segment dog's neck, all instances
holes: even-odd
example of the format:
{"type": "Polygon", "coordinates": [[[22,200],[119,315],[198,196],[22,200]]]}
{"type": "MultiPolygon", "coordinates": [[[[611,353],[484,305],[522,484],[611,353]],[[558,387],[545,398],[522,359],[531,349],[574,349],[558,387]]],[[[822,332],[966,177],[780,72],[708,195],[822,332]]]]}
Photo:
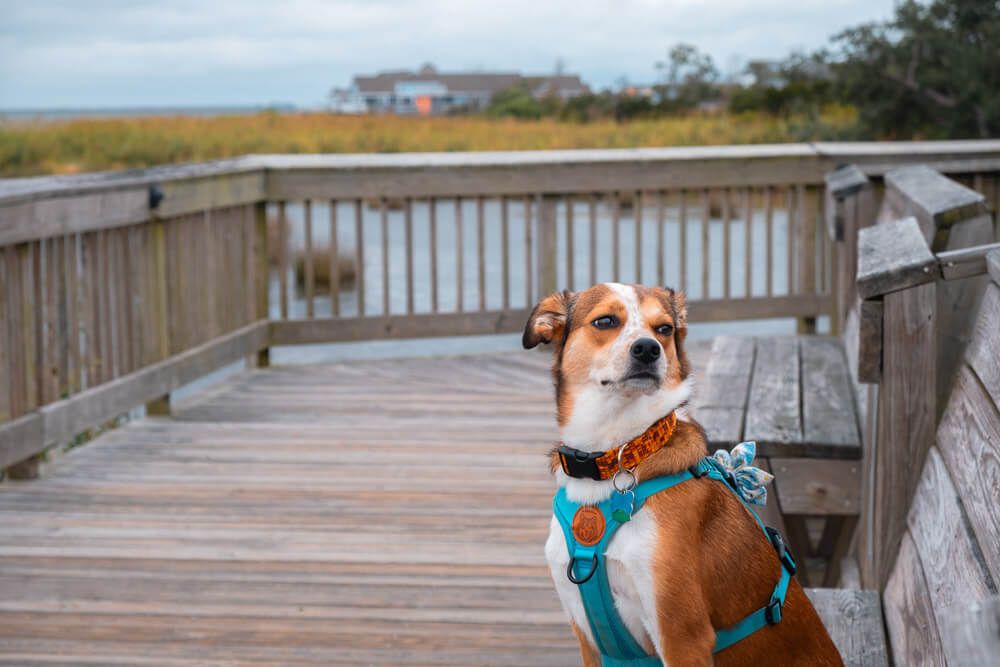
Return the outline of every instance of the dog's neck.
{"type": "MultiPolygon", "coordinates": [[[[560,428],[562,444],[585,451],[605,451],[621,445],[640,435],[655,422],[672,411],[676,411],[680,422],[691,421],[683,408],[692,393],[693,381],[690,377],[674,389],[661,391],[649,395],[627,396],[598,387],[586,387],[574,399],[572,412],[560,428]]],[[[595,504],[608,498],[614,489],[612,480],[579,479],[568,477],[560,468],[555,472],[557,483],[566,488],[568,498],[574,502],[595,504]]]]}

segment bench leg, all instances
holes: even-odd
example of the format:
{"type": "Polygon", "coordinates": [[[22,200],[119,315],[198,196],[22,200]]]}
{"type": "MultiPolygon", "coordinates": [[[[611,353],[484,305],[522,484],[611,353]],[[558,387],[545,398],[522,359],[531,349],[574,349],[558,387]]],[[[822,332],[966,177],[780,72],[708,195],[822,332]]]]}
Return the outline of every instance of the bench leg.
{"type": "Polygon", "coordinates": [[[854,531],[859,519],[858,515],[835,515],[827,518],[819,548],[820,553],[829,559],[823,581],[823,587],[837,587],[840,577],[841,562],[846,555],[853,537],[854,531]]]}
{"type": "Polygon", "coordinates": [[[787,531],[786,537],[792,552],[798,564],[798,570],[796,576],[802,586],[808,587],[810,583],[808,560],[814,555],[811,545],[806,524],[806,515],[793,515],[785,514],[784,519],[787,531]]]}

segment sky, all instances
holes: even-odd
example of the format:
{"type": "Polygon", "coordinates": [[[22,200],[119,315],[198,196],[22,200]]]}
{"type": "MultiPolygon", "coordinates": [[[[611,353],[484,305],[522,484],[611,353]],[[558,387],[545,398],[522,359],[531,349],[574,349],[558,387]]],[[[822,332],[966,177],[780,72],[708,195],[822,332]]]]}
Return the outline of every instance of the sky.
{"type": "Polygon", "coordinates": [[[0,109],[214,106],[250,106],[285,103],[307,108],[323,104],[331,87],[347,87],[353,75],[388,69],[412,69],[428,61],[442,70],[491,69],[529,73],[552,72],[558,60],[593,87],[604,88],[624,79],[634,84],[655,81],[654,62],[664,59],[670,45],[685,41],[712,55],[721,71],[731,71],[747,60],[781,58],[794,49],[812,50],[826,44],[829,36],[846,27],[891,16],[893,0],[478,0],[164,0],[149,2],[118,0],[0,0],[0,109]]]}

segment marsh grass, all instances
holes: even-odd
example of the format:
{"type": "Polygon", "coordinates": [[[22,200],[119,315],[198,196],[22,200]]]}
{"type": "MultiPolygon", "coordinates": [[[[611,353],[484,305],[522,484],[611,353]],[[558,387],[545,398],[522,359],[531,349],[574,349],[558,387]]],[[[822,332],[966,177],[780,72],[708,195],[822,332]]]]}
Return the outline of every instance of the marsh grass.
{"type": "Polygon", "coordinates": [[[835,107],[815,116],[778,117],[764,114],[699,114],[617,123],[611,120],[579,123],[548,119],[524,121],[473,116],[463,117],[412,118],[388,116],[344,116],[325,113],[275,113],[206,117],[178,116],[40,121],[0,121],[0,176],[8,177],[138,168],[162,164],[208,160],[254,153],[338,153],[568,149],[768,143],[855,138],[856,114],[849,108],[835,107]]]}

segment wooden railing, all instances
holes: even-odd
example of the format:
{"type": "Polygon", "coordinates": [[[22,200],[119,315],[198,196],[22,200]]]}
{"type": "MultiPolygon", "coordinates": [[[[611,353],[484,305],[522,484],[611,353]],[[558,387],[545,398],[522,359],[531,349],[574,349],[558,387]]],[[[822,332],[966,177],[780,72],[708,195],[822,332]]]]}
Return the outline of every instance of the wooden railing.
{"type": "Polygon", "coordinates": [[[511,332],[519,330],[533,302],[547,292],[608,280],[669,284],[688,291],[693,321],[786,317],[812,329],[816,317],[835,313],[838,262],[823,232],[825,175],[841,162],[853,162],[876,181],[889,167],[924,162],[997,193],[1000,141],[897,144],[829,144],[644,150],[366,156],[265,156],[128,173],[0,181],[0,468],[11,466],[139,404],[162,411],[170,391],[226,363],[257,355],[265,364],[269,346],[379,338],[511,332]],[[330,288],[320,287],[319,275],[329,273],[330,288]]]}
{"type": "MultiPolygon", "coordinates": [[[[967,345],[973,336],[977,310],[988,283],[988,256],[995,262],[1000,253],[996,223],[985,196],[922,166],[897,169],[886,175],[885,195],[878,217],[871,206],[867,180],[855,171],[843,170],[830,180],[843,215],[844,238],[856,238],[856,287],[847,311],[848,331],[847,352],[859,382],[858,403],[862,413],[863,452],[862,519],[857,542],[862,581],[868,587],[883,589],[893,568],[907,524],[907,516],[930,448],[934,443],[940,420],[965,362],[967,345]]],[[[980,331],[981,343],[998,336],[980,331]]]]}

